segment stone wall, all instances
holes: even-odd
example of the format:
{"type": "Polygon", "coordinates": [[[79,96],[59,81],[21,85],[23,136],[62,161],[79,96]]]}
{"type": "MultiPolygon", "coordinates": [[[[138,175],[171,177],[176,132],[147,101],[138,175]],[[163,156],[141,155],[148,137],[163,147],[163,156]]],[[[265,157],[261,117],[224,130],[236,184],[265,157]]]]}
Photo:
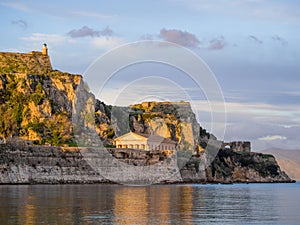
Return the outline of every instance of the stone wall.
{"type": "Polygon", "coordinates": [[[230,147],[230,149],[236,152],[251,152],[251,142],[247,141],[232,141],[234,142],[225,143],[223,144],[223,148],[227,148],[230,147]]]}
{"type": "Polygon", "coordinates": [[[33,51],[35,52],[25,53],[16,53],[4,52],[0,52],[0,72],[3,73],[23,73],[39,75],[45,74],[47,71],[51,71],[52,70],[52,66],[50,61],[50,57],[47,55],[43,55],[42,52],[37,52],[33,51]]]}
{"type": "Polygon", "coordinates": [[[177,154],[173,151],[157,151],[149,152],[132,149],[120,149],[88,148],[40,146],[32,146],[25,144],[0,144],[0,184],[33,184],[37,183],[46,184],[69,183],[104,183],[109,182],[133,185],[147,185],[157,183],[179,183],[183,182],[194,183],[209,183],[258,182],[292,182],[292,180],[281,170],[273,156],[259,153],[240,153],[229,150],[220,150],[214,159],[210,164],[207,153],[197,156],[191,156],[181,165],[177,154]]]}
{"type": "Polygon", "coordinates": [[[126,149],[83,148],[67,147],[36,146],[9,144],[0,144],[0,183],[12,184],[37,183],[49,184],[66,183],[100,183],[111,182],[116,183],[142,185],[165,182],[182,182],[179,170],[176,163],[176,154],[170,151],[159,151],[149,152],[126,149]]]}
{"type": "Polygon", "coordinates": [[[33,184],[38,183],[47,184],[70,183],[104,183],[109,181],[105,179],[90,166],[83,158],[79,151],[75,148],[71,148],[64,150],[59,147],[43,146],[32,146],[8,144],[0,144],[0,183],[11,184],[33,184]]]}

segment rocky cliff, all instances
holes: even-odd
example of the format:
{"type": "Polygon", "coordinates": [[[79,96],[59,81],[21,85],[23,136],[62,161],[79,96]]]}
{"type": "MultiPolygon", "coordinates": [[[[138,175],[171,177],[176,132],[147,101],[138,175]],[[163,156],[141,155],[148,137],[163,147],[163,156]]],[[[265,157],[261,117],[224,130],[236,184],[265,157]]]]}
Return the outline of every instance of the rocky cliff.
{"type": "Polygon", "coordinates": [[[66,149],[52,146],[31,146],[19,144],[0,144],[0,184],[33,184],[37,183],[44,184],[71,183],[101,183],[110,182],[105,179],[91,167],[76,148],[70,148],[66,149]]]}
{"type": "Polygon", "coordinates": [[[235,182],[233,183],[242,182],[282,182],[291,181],[287,174],[281,170],[275,159],[274,155],[251,152],[235,152],[231,150],[220,150],[214,160],[211,164],[207,169],[207,181],[210,182],[228,183],[235,182]]]}
{"type": "Polygon", "coordinates": [[[52,68],[49,57],[38,52],[24,54],[16,53],[0,53],[0,115],[0,136],[5,142],[9,139],[13,138],[13,142],[17,139],[28,140],[35,144],[42,144],[75,146],[77,144],[74,138],[74,124],[72,124],[72,116],[76,115],[76,106],[80,101],[84,101],[84,105],[78,115],[82,117],[86,127],[92,122],[94,128],[103,139],[114,136],[109,128],[108,107],[103,103],[95,99],[94,95],[89,92],[87,86],[83,81],[81,75],[75,75],[54,70],[52,68]],[[95,113],[97,121],[96,126],[94,118],[95,113]],[[92,106],[89,109],[89,102],[92,106]]]}
{"type": "Polygon", "coordinates": [[[275,156],[278,163],[281,169],[282,169],[287,173],[289,177],[295,180],[300,181],[300,153],[299,149],[292,150],[282,149],[267,149],[262,152],[265,154],[271,154],[275,156]]]}

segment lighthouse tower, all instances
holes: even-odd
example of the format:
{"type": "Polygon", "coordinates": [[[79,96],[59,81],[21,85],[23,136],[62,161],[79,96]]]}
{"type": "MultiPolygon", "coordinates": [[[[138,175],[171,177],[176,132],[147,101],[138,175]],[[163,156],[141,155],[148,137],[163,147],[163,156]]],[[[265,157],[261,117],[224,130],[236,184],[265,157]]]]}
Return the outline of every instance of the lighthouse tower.
{"type": "Polygon", "coordinates": [[[47,45],[48,44],[44,43],[42,49],[42,54],[46,56],[48,55],[48,50],[47,45]]]}

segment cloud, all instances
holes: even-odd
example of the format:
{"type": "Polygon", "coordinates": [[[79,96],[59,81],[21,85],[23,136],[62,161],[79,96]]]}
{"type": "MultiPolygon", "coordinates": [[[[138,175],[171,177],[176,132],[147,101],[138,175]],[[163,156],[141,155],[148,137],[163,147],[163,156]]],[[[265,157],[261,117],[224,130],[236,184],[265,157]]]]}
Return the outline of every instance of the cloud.
{"type": "Polygon", "coordinates": [[[97,37],[92,40],[92,45],[98,48],[108,50],[118,46],[124,43],[123,39],[117,37],[111,36],[100,36],[102,37],[97,37]]]}
{"type": "Polygon", "coordinates": [[[15,9],[20,11],[29,12],[31,11],[30,7],[27,6],[27,5],[17,2],[8,2],[6,3],[0,3],[0,4],[5,6],[8,7],[15,9]]]}
{"type": "Polygon", "coordinates": [[[248,38],[249,39],[253,41],[258,44],[262,44],[264,42],[258,38],[257,37],[253,35],[249,35],[248,38]]]}
{"type": "Polygon", "coordinates": [[[107,27],[100,31],[92,29],[87,26],[83,26],[82,28],[78,29],[74,29],[68,32],[67,35],[73,38],[78,38],[90,36],[91,37],[108,36],[109,36],[113,35],[113,31],[108,27],[107,27]]]}
{"type": "Polygon", "coordinates": [[[11,22],[13,25],[17,25],[18,26],[24,30],[26,29],[28,25],[26,21],[19,19],[20,20],[15,20],[11,22]]]}
{"type": "Polygon", "coordinates": [[[100,35],[103,36],[112,36],[113,34],[113,32],[108,26],[105,28],[101,31],[100,30],[100,35]]]}
{"type": "Polygon", "coordinates": [[[27,37],[23,37],[20,39],[31,42],[43,43],[60,44],[68,40],[67,39],[65,36],[64,36],[56,34],[49,34],[37,33],[33,33],[31,36],[27,37]]]}
{"type": "Polygon", "coordinates": [[[226,44],[225,40],[223,36],[220,36],[220,37],[212,39],[209,44],[209,49],[215,50],[219,50],[224,48],[226,45],[226,44]]]}
{"type": "Polygon", "coordinates": [[[266,136],[263,137],[257,139],[259,140],[262,141],[269,141],[282,140],[286,140],[287,138],[287,137],[279,135],[270,135],[266,136]]]}
{"type": "Polygon", "coordinates": [[[145,34],[141,36],[140,39],[143,40],[153,40],[154,39],[153,35],[149,34],[145,34]]]}
{"type": "Polygon", "coordinates": [[[160,30],[160,34],[159,37],[166,41],[172,42],[186,47],[199,47],[197,46],[201,43],[200,42],[196,36],[196,35],[193,34],[186,31],[183,31],[175,29],[166,29],[164,28],[160,30]]]}
{"type": "Polygon", "coordinates": [[[100,19],[113,19],[117,17],[117,15],[111,15],[100,13],[88,11],[71,11],[70,14],[77,16],[88,17],[92,17],[100,19]]]}
{"type": "Polygon", "coordinates": [[[271,37],[272,39],[273,40],[280,43],[282,46],[287,46],[288,45],[288,41],[287,41],[283,38],[277,35],[275,35],[271,37]]]}

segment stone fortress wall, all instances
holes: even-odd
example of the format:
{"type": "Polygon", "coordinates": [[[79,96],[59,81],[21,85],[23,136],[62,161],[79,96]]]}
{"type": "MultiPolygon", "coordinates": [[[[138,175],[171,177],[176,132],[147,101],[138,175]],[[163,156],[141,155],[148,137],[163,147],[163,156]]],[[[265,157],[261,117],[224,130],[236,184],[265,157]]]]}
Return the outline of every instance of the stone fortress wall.
{"type": "Polygon", "coordinates": [[[223,146],[222,147],[222,148],[229,149],[230,149],[236,152],[251,152],[251,142],[249,141],[234,141],[232,142],[224,142],[223,146]]]}
{"type": "Polygon", "coordinates": [[[32,51],[28,53],[20,53],[4,52],[0,52],[0,66],[1,70],[0,72],[9,73],[23,73],[39,75],[45,74],[45,72],[50,71],[52,70],[52,66],[51,63],[50,58],[48,55],[48,50],[46,44],[44,44],[41,52],[39,51],[32,51]]]}

